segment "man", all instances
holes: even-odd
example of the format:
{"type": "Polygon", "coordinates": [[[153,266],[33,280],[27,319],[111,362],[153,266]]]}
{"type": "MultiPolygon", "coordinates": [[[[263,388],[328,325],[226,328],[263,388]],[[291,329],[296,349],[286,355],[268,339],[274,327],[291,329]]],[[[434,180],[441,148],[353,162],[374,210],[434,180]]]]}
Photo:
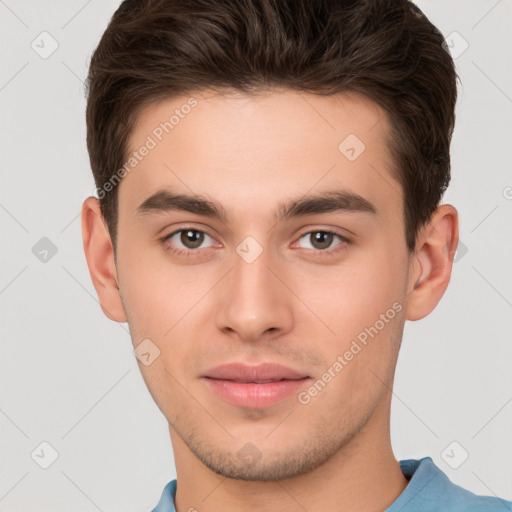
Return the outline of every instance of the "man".
{"type": "Polygon", "coordinates": [[[512,510],[512,503],[493,497],[479,497],[451,483],[431,459],[396,461],[391,448],[389,423],[393,378],[405,321],[422,319],[434,309],[447,288],[458,240],[458,218],[454,206],[439,203],[450,179],[449,147],[454,124],[457,75],[440,33],[413,4],[406,1],[236,0],[230,1],[125,1],[115,13],[92,58],[88,81],[87,142],[98,195],[84,201],[82,219],[84,247],[91,276],[104,313],[115,322],[127,321],[143,377],[157,405],[168,420],[178,478],[167,485],[154,512],[275,510],[298,511],[479,511],[512,510]]]}

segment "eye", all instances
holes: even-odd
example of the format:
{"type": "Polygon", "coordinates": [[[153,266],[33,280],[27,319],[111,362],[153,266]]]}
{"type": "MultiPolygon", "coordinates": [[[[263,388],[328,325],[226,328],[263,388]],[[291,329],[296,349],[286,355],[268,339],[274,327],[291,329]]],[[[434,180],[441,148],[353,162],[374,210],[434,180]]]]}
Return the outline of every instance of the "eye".
{"type": "Polygon", "coordinates": [[[306,243],[305,248],[311,249],[324,252],[332,252],[329,250],[336,238],[340,241],[333,246],[336,247],[344,242],[348,243],[348,240],[340,234],[334,232],[322,230],[317,231],[312,231],[305,234],[300,237],[299,242],[303,239],[306,243]]]}
{"type": "Polygon", "coordinates": [[[213,242],[213,238],[203,231],[192,228],[182,228],[164,237],[163,241],[172,244],[171,252],[182,253],[192,252],[196,249],[206,248],[213,242]],[[202,247],[205,242],[209,245],[202,247]]]}

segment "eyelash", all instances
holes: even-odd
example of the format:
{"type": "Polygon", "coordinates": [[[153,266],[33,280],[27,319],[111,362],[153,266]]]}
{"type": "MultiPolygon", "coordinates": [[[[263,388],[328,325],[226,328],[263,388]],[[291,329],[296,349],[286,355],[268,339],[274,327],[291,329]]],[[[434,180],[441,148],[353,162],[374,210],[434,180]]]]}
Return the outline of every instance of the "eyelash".
{"type": "MultiPolygon", "coordinates": [[[[335,245],[333,249],[327,249],[323,250],[319,249],[309,249],[314,257],[328,257],[336,254],[352,242],[347,238],[339,233],[334,231],[317,229],[317,230],[308,231],[303,233],[299,236],[298,241],[302,239],[304,236],[316,233],[332,234],[340,239],[340,243],[335,245]]],[[[214,238],[205,231],[190,227],[183,227],[177,230],[176,230],[160,239],[162,243],[169,241],[174,235],[186,231],[193,231],[198,233],[202,233],[213,239],[214,238]]],[[[181,249],[173,247],[167,250],[173,255],[188,257],[195,257],[200,250],[201,249],[181,249]]]]}

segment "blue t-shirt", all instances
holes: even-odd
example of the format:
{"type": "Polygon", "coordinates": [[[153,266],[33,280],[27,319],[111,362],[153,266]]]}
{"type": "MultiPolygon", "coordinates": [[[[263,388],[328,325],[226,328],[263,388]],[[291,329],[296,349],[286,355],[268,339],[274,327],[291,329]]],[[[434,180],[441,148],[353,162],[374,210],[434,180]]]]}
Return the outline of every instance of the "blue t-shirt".
{"type": "MultiPolygon", "coordinates": [[[[419,460],[403,460],[399,462],[401,470],[409,482],[406,488],[401,494],[385,512],[512,512],[512,502],[497,497],[479,496],[451,482],[447,476],[435,465],[429,456],[419,460]]],[[[165,486],[159,502],[152,512],[176,512],[174,502],[177,481],[173,480],[165,486]]]]}

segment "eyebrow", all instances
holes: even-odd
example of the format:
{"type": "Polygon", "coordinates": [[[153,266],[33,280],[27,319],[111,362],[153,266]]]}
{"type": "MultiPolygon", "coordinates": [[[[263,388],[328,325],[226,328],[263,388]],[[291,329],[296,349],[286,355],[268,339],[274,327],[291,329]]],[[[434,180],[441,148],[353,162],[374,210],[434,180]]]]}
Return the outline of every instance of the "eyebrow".
{"type": "MultiPolygon", "coordinates": [[[[366,199],[359,195],[346,190],[332,190],[326,192],[303,196],[279,205],[274,214],[274,220],[278,222],[292,218],[322,213],[351,212],[358,212],[376,215],[377,211],[376,207],[366,199]]],[[[229,216],[221,204],[199,195],[192,195],[177,193],[167,189],[163,189],[156,192],[143,201],[137,209],[137,214],[142,215],[152,213],[163,213],[171,211],[182,211],[201,215],[222,221],[226,224],[229,216]]]]}

